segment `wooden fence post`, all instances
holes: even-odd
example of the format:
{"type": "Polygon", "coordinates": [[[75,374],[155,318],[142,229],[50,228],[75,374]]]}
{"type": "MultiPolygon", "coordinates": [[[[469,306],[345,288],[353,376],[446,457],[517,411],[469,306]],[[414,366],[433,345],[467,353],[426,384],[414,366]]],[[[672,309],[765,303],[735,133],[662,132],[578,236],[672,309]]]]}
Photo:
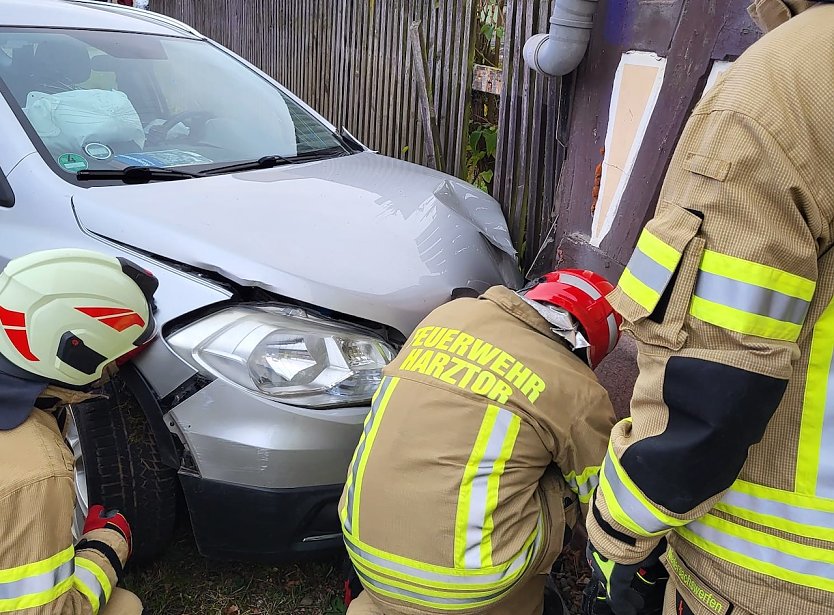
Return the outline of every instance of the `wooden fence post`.
{"type": "Polygon", "coordinates": [[[414,76],[416,80],[420,106],[420,111],[425,138],[426,161],[433,169],[440,170],[445,169],[442,152],[439,147],[440,139],[436,115],[432,103],[433,95],[427,77],[427,61],[421,33],[421,21],[413,21],[409,33],[413,58],[414,76]]]}

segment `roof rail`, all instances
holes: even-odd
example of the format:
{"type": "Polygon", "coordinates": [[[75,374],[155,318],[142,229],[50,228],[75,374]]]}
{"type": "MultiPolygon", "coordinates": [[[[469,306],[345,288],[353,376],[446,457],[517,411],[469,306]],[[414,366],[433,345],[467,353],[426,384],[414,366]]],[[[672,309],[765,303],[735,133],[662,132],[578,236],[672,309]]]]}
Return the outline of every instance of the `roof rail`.
{"type": "Polygon", "coordinates": [[[91,5],[102,10],[108,10],[114,12],[123,12],[130,13],[132,17],[136,17],[148,21],[166,25],[172,28],[197,37],[204,38],[202,34],[192,27],[180,21],[165,15],[148,10],[142,9],[138,9],[129,6],[113,4],[99,0],[63,0],[71,3],[91,5]]]}

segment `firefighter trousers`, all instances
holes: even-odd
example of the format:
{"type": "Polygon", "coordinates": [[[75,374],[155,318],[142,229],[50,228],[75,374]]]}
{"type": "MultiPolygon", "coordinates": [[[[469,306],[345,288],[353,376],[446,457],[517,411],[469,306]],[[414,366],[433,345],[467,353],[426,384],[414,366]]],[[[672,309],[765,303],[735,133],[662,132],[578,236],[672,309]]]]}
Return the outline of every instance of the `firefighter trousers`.
{"type": "Polygon", "coordinates": [[[143,607],[139,598],[134,594],[126,590],[119,588],[114,588],[110,599],[106,604],[104,608],[100,611],[100,615],[141,615],[143,611],[143,607]]]}
{"type": "MultiPolygon", "coordinates": [[[[544,595],[546,575],[539,574],[522,583],[499,602],[483,609],[465,611],[466,615],[542,615],[544,607],[544,595]]],[[[396,608],[388,604],[384,605],[371,596],[368,591],[363,591],[351,604],[348,610],[347,615],[414,615],[420,611],[408,607],[396,608]]]]}

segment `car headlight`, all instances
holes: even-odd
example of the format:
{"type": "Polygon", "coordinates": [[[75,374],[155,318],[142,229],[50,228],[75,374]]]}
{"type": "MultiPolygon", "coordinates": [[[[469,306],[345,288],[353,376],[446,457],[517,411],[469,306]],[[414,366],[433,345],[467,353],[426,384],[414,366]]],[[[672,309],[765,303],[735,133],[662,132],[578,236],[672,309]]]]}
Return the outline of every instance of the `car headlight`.
{"type": "Polygon", "coordinates": [[[382,378],[382,370],[395,356],[395,350],[383,340],[361,330],[353,329],[312,316],[300,308],[267,306],[229,308],[200,320],[178,331],[168,339],[169,344],[185,360],[202,373],[223,378],[251,390],[290,404],[319,408],[368,403],[382,378]]]}

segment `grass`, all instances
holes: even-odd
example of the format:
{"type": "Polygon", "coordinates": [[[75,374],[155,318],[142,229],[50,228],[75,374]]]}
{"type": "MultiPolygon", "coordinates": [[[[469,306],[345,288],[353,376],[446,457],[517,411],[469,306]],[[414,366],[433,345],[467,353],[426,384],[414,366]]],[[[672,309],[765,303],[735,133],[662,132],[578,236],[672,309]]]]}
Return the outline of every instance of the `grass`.
{"type": "MultiPolygon", "coordinates": [[[[129,573],[125,579],[124,586],[138,595],[143,601],[146,615],[342,615],[346,612],[342,600],[342,558],[333,558],[327,561],[277,566],[209,561],[199,555],[188,526],[179,529],[170,548],[160,560],[151,566],[129,573]]],[[[587,583],[588,571],[584,556],[584,541],[576,536],[575,544],[564,553],[554,569],[554,579],[565,597],[572,614],[580,613],[582,587],[587,583]]]]}
{"type": "Polygon", "coordinates": [[[182,528],[161,560],[150,566],[130,573],[125,578],[124,586],[138,595],[143,601],[146,615],[342,615],[345,611],[342,601],[341,574],[341,561],[337,558],[321,562],[272,566],[268,565],[214,562],[199,556],[189,528],[182,528]]]}

